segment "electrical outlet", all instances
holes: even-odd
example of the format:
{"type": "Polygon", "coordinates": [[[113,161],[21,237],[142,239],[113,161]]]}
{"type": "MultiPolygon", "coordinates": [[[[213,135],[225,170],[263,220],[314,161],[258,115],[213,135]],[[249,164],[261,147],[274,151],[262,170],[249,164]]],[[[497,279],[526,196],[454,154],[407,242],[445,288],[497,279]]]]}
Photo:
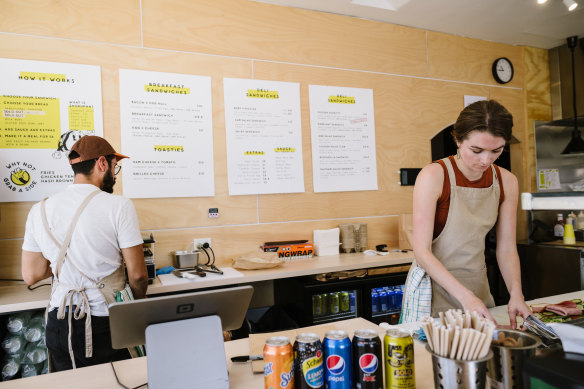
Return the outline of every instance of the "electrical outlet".
{"type": "Polygon", "coordinates": [[[210,247],[211,245],[211,238],[195,238],[193,242],[194,247],[195,249],[199,249],[204,245],[202,244],[207,243],[210,247]]]}

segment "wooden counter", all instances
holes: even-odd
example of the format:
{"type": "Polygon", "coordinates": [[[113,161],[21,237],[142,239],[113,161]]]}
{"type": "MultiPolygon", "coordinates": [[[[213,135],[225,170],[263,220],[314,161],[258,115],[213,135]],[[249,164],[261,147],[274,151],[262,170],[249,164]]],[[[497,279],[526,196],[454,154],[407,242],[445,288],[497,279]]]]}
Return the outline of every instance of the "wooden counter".
{"type": "MultiPolygon", "coordinates": [[[[315,257],[309,259],[287,262],[277,268],[261,270],[239,270],[244,276],[224,279],[218,278],[204,282],[192,282],[181,284],[163,285],[158,278],[148,287],[147,295],[151,296],[170,292],[191,291],[199,289],[249,283],[277,279],[340,271],[401,265],[409,265],[413,260],[413,252],[389,252],[387,256],[373,255],[366,255],[362,253],[342,254],[331,256],[315,257]]],[[[25,284],[0,286],[0,314],[33,309],[45,308],[48,303],[50,292],[50,287],[44,286],[32,291],[27,289],[25,284]]]]}
{"type": "MultiPolygon", "coordinates": [[[[47,389],[69,387],[82,387],[88,389],[94,389],[121,388],[116,380],[111,364],[102,364],[89,367],[0,383],[0,387],[21,388],[42,387],[47,389]]],[[[232,363],[230,358],[239,355],[249,355],[249,342],[247,338],[224,343],[225,347],[230,389],[243,389],[264,388],[263,374],[252,374],[251,363],[232,363]]],[[[146,357],[117,362],[113,364],[120,381],[127,387],[136,387],[147,382],[147,374],[146,357]]],[[[431,356],[425,349],[425,344],[415,340],[414,345],[416,388],[421,389],[434,388],[431,356]]],[[[382,339],[386,330],[362,318],[356,318],[328,324],[326,326],[334,325],[338,329],[345,330],[352,336],[356,329],[369,328],[377,329],[382,339]]]]}

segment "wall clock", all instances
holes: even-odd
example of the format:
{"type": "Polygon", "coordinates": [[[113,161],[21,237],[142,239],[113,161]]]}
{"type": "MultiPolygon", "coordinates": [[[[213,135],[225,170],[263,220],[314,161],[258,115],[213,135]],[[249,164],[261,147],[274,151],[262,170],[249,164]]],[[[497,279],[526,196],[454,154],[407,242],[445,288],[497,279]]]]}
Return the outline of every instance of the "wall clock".
{"type": "Polygon", "coordinates": [[[501,84],[505,84],[511,81],[513,77],[514,73],[513,65],[509,59],[505,57],[497,58],[493,63],[492,68],[492,73],[494,78],[497,82],[501,84]]]}

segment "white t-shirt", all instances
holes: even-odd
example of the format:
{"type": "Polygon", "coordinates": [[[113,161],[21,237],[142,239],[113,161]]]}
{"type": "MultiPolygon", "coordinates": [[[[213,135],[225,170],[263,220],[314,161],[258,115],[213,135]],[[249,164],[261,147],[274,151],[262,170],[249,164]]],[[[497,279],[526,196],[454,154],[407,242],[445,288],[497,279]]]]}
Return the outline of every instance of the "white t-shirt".
{"type": "MultiPolygon", "coordinates": [[[[102,191],[91,200],[81,214],[73,233],[66,258],[60,272],[59,281],[63,284],[88,287],[94,284],[81,274],[67,261],[70,256],[76,267],[89,277],[99,281],[117,270],[122,263],[121,249],[143,244],[135,209],[131,200],[124,197],[107,193],[102,191]]],[[[45,204],[48,223],[52,233],[59,242],[63,242],[74,215],[82,202],[89,194],[98,188],[92,184],[72,184],[67,189],[48,198],[45,204]]],[[[59,249],[50,237],[43,226],[40,203],[36,203],[32,208],[28,216],[23,246],[23,250],[42,253],[50,262],[51,270],[55,273],[59,249]]],[[[91,314],[97,316],[108,316],[106,301],[100,291],[94,288],[87,288],[86,293],[90,302],[91,314]]],[[[50,303],[51,309],[58,308],[69,288],[60,284],[53,293],[50,303]]],[[[74,303],[79,301],[75,298],[74,303]]]]}

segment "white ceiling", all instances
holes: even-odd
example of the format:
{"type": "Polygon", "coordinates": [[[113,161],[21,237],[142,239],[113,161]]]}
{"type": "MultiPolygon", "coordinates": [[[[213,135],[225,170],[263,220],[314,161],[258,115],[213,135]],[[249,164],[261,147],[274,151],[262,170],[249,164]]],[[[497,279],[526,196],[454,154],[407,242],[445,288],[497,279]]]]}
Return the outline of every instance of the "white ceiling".
{"type": "Polygon", "coordinates": [[[513,45],[522,45],[547,49],[564,45],[567,37],[574,35],[584,38],[584,0],[574,0],[580,4],[574,11],[569,12],[561,0],[548,0],[546,4],[539,5],[536,0],[253,0],[261,2],[352,16],[372,20],[413,27],[513,45]],[[388,8],[388,9],[366,6],[360,4],[369,4],[388,8]]]}

